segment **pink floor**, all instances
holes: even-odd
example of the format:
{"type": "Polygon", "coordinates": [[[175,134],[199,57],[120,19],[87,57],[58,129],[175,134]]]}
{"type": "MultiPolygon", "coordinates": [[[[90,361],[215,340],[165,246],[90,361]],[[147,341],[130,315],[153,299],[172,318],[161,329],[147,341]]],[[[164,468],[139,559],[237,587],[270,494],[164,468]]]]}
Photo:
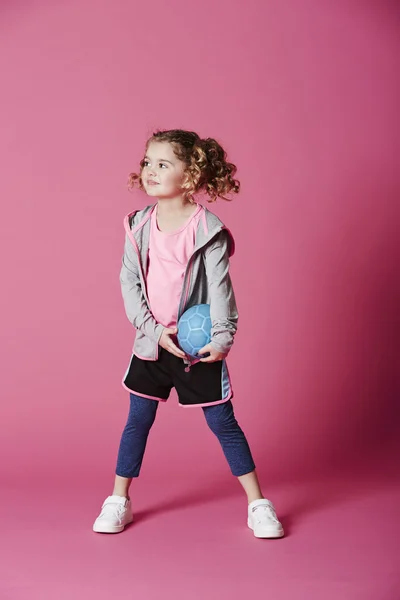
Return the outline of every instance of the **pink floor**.
{"type": "Polygon", "coordinates": [[[246,508],[243,497],[234,480],[224,474],[222,484],[215,481],[172,481],[159,487],[153,475],[144,474],[136,486],[135,506],[136,522],[119,535],[93,534],[91,527],[105,493],[103,481],[84,487],[83,482],[45,482],[19,488],[11,486],[2,494],[1,519],[1,600],[65,600],[127,598],[150,600],[242,599],[301,600],[396,600],[400,599],[399,566],[400,531],[399,522],[400,488],[392,472],[381,473],[372,476],[368,473],[269,486],[268,495],[274,502],[288,535],[282,540],[256,540],[246,526],[246,508]]]}

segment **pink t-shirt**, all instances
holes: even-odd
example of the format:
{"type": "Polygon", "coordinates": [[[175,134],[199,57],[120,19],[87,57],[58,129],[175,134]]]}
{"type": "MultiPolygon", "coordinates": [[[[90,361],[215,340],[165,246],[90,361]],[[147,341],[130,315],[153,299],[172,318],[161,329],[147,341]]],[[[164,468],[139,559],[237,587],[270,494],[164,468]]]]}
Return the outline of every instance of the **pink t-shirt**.
{"type": "Polygon", "coordinates": [[[194,249],[196,232],[198,225],[202,208],[201,205],[197,205],[197,209],[181,229],[170,233],[160,231],[157,224],[157,207],[152,211],[151,220],[147,278],[147,290],[151,311],[156,321],[166,327],[176,327],[179,306],[186,267],[194,249]]]}

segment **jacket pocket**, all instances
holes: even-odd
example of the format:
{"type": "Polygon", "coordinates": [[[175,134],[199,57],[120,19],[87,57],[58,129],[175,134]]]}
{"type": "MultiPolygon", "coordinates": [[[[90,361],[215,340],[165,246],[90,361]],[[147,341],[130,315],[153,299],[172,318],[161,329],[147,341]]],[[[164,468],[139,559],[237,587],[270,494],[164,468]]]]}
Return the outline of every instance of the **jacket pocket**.
{"type": "Polygon", "coordinates": [[[145,335],[141,331],[137,330],[135,340],[133,347],[133,352],[137,357],[145,360],[149,360],[154,361],[158,360],[158,345],[145,335]]]}

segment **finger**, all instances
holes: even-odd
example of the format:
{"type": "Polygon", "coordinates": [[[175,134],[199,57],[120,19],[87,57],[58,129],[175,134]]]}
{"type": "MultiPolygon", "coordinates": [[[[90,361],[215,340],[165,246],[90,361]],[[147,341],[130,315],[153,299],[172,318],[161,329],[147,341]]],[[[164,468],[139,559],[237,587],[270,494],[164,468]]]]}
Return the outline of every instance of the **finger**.
{"type": "Polygon", "coordinates": [[[205,358],[201,359],[200,358],[200,362],[207,363],[216,362],[217,359],[216,359],[211,355],[205,358]]]}
{"type": "Polygon", "coordinates": [[[181,358],[185,358],[185,353],[171,341],[170,342],[168,345],[169,347],[169,351],[181,358]]]}
{"type": "Polygon", "coordinates": [[[169,346],[168,349],[167,347],[168,352],[181,359],[185,358],[185,355],[183,355],[183,356],[179,353],[173,348],[169,346]]]}
{"type": "Polygon", "coordinates": [[[207,344],[207,345],[200,349],[197,354],[200,355],[207,354],[205,353],[210,353],[212,349],[212,346],[209,344],[207,344]]]}

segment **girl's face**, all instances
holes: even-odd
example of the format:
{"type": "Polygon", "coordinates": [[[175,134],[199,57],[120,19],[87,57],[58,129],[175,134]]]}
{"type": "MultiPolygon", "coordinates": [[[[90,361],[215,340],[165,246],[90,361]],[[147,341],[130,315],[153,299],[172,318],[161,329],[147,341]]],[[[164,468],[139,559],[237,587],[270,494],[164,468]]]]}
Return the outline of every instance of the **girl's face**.
{"type": "Polygon", "coordinates": [[[175,156],[172,146],[169,142],[162,142],[152,141],[148,146],[141,175],[142,181],[147,195],[159,198],[176,198],[181,192],[181,185],[183,178],[185,167],[184,163],[175,156]]]}

